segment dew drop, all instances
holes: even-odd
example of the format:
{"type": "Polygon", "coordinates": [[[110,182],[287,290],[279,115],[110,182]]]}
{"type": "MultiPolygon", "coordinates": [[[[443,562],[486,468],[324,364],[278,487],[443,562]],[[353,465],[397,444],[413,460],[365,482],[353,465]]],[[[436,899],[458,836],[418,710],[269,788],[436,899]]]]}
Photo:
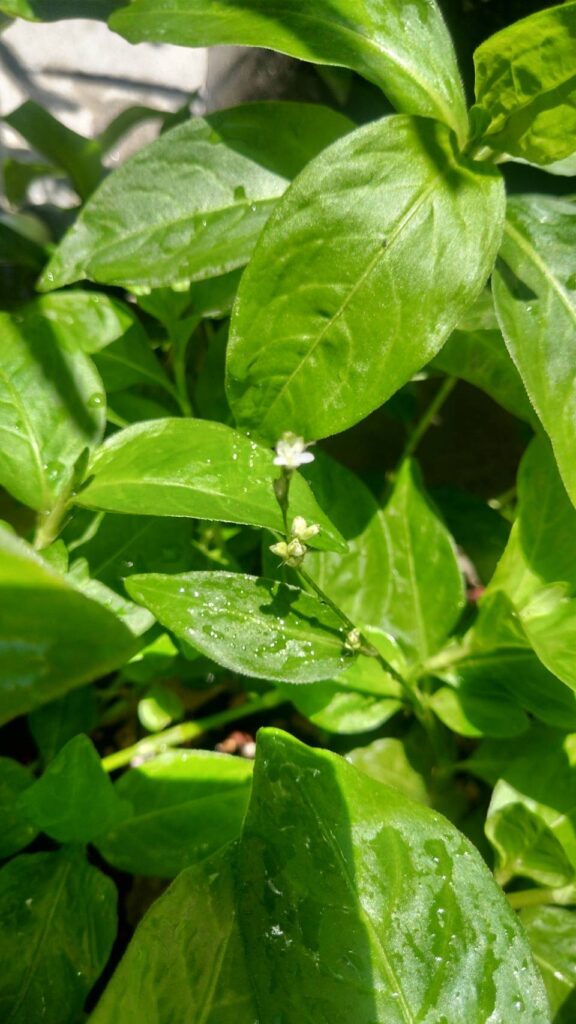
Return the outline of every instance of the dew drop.
{"type": "Polygon", "coordinates": [[[98,408],[104,405],[105,397],[102,393],[95,393],[89,397],[87,403],[88,408],[98,408]]]}

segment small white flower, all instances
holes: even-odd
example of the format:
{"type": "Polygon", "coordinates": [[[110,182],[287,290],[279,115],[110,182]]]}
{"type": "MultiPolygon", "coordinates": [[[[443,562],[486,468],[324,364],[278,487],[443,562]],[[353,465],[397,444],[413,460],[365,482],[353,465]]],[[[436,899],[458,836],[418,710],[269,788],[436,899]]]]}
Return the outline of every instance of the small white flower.
{"type": "Polygon", "coordinates": [[[294,538],[288,542],[282,541],[270,546],[270,551],[278,556],[282,559],[282,563],[291,567],[300,567],[308,549],[298,538],[294,538]]]}
{"type": "Polygon", "coordinates": [[[316,536],[320,533],[320,526],[317,524],[310,524],[309,526],[303,516],[296,516],[293,520],[291,528],[291,537],[304,542],[316,536]]]}
{"type": "Polygon", "coordinates": [[[273,461],[274,465],[281,466],[290,470],[298,469],[300,466],[314,461],[314,455],[306,450],[309,445],[304,442],[303,438],[299,437],[292,432],[285,432],[277,443],[275,449],[276,455],[273,461]]]}

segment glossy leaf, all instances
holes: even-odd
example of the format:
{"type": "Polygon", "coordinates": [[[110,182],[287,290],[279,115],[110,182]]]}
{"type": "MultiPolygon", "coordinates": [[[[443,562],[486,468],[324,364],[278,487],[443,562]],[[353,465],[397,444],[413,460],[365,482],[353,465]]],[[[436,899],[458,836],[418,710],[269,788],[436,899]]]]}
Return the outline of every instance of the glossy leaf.
{"type": "Polygon", "coordinates": [[[390,397],[437,353],[487,280],[501,237],[503,214],[503,184],[498,171],[457,156],[449,130],[432,120],[392,116],[358,129],[326,150],[300,175],[269,222],[241,282],[232,322],[227,371],[228,399],[238,422],[272,441],[287,429],[312,440],[350,427],[390,397]],[[324,395],[321,403],[310,400],[318,392],[324,395]]]}
{"type": "Polygon", "coordinates": [[[400,111],[437,118],[463,134],[466,128],[465,102],[451,41],[436,2],[395,0],[384,5],[369,7],[357,0],[318,0],[312,10],[306,0],[279,0],[271,10],[266,0],[165,0],[138,0],[112,18],[112,27],[133,42],[146,40],[170,42],[192,46],[208,46],[226,44],[266,47],[318,64],[339,65],[351,68],[380,86],[400,111]]]}
{"type": "Polygon", "coordinates": [[[323,107],[308,104],[264,102],[192,119],[167,132],[133,156],[107,178],[83,210],[57,250],[41,278],[40,287],[46,291],[85,278],[130,288],[155,288],[218,276],[247,263],[257,238],[272,209],[290,181],[314,155],[352,127],[347,118],[323,107]]]}
{"type": "MultiPolygon", "coordinates": [[[[534,816],[544,824],[545,849],[548,855],[551,847],[548,832],[560,847],[562,855],[558,870],[564,870],[567,859],[573,874],[576,869],[576,734],[567,735],[535,725],[530,732],[517,739],[506,741],[486,740],[466,763],[470,770],[492,784],[500,779],[506,786],[504,803],[521,804],[530,814],[532,832],[534,816]]],[[[496,813],[500,802],[497,797],[491,809],[496,813]]]]}
{"type": "Polygon", "coordinates": [[[572,910],[555,907],[542,906],[525,908],[520,912],[520,919],[529,939],[535,961],[540,969],[545,983],[553,1017],[554,1024],[570,1024],[576,1005],[574,993],[576,989],[576,913],[572,910]]]}
{"type": "MultiPolygon", "coordinates": [[[[372,730],[378,727],[402,710],[406,695],[401,684],[388,673],[376,659],[360,655],[335,681],[318,682],[308,688],[284,684],[281,688],[285,695],[302,714],[320,728],[332,733],[351,734],[372,730]]],[[[373,628],[364,629],[365,636],[400,674],[405,667],[401,653],[391,637],[373,628]]]]}
{"type": "Polygon", "coordinates": [[[302,590],[266,579],[237,573],[216,572],[208,573],[197,572],[175,576],[155,575],[133,576],[125,582],[130,596],[153,612],[158,621],[177,636],[219,664],[241,674],[267,679],[295,683],[309,683],[339,675],[350,663],[350,656],[344,649],[345,633],[340,620],[330,608],[302,590]]]}
{"type": "Polygon", "coordinates": [[[391,737],[382,737],[365,746],[357,748],[346,755],[346,759],[356,768],[379,782],[398,790],[411,799],[419,803],[428,804],[429,800],[426,782],[423,776],[412,763],[407,745],[397,738],[391,737]]]}
{"type": "Polygon", "coordinates": [[[576,504],[576,473],[574,455],[576,443],[576,400],[573,387],[573,366],[576,359],[576,322],[574,240],[576,207],[566,200],[547,196],[512,197],[509,203],[504,238],[493,280],[493,287],[497,313],[509,351],[524,382],[527,392],[543,426],[550,437],[561,475],[572,500],[576,504]]]}
{"type": "Polygon", "coordinates": [[[574,48],[576,44],[576,3],[566,3],[536,13],[511,25],[487,39],[475,52],[477,101],[488,115],[490,120],[484,141],[493,148],[539,164],[547,164],[568,157],[576,148],[576,76],[574,66],[574,48]]]}
{"type": "Polygon", "coordinates": [[[3,967],[0,977],[0,1016],[4,1024],[31,1024],[34,1020],[46,1024],[76,1024],[88,993],[106,964],[116,933],[116,892],[113,882],[88,863],[83,854],[72,849],[57,852],[23,855],[9,862],[0,872],[0,945],[3,967]]]}
{"type": "Polygon", "coordinates": [[[87,736],[80,734],[71,739],[58,753],[40,778],[19,797],[18,807],[25,817],[39,829],[58,841],[64,843],[86,843],[124,818],[130,810],[124,801],[120,800],[103,768],[99,757],[92,743],[87,736]]]}
{"type": "Polygon", "coordinates": [[[37,510],[49,510],[53,505],[58,495],[69,483],[74,465],[84,450],[100,442],[105,426],[105,397],[102,383],[93,364],[82,352],[66,352],[55,337],[49,320],[26,314],[15,316],[0,312],[0,331],[2,335],[2,366],[0,370],[2,393],[0,400],[0,483],[21,502],[37,510]]]}
{"type": "Polygon", "coordinates": [[[132,635],[118,619],[95,602],[86,598],[66,582],[62,576],[52,570],[23,541],[0,529],[0,595],[2,606],[0,625],[0,723],[48,702],[85,683],[94,680],[120,666],[135,650],[136,644],[132,635]]]}
{"type": "Polygon", "coordinates": [[[306,569],[322,589],[354,622],[363,625],[379,625],[385,616],[387,604],[386,581],[389,575],[389,539],[381,511],[375,498],[359,478],[337,462],[318,452],[313,463],[306,467],[302,474],[310,484],[317,500],[347,542],[347,551],[340,553],[310,552],[306,560],[306,569]]]}
{"type": "Polygon", "coordinates": [[[472,686],[470,673],[464,681],[459,677],[459,685],[441,687],[431,696],[430,703],[437,716],[454,732],[467,737],[489,736],[494,737],[511,737],[519,735],[529,730],[530,721],[513,696],[502,692],[499,680],[495,680],[487,671],[483,677],[476,676],[472,686]]]}
{"type": "MultiPolygon", "coordinates": [[[[255,525],[283,532],[282,516],[273,491],[273,481],[280,473],[273,463],[273,453],[244,435],[222,424],[205,421],[167,418],[138,424],[114,435],[96,454],[88,473],[88,484],[76,497],[76,502],[90,508],[143,515],[189,517],[255,525]]],[[[318,506],[310,490],[298,475],[291,485],[291,503],[294,513],[321,526],[321,532],[313,543],[321,548],[343,548],[343,543],[338,533],[318,506]]]]}
{"type": "Polygon", "coordinates": [[[258,1017],[235,913],[232,847],[181,872],[165,894],[156,900],[138,928],[137,932],[91,1018],[90,1024],[143,1024],[168,1024],[172,1021],[201,1021],[205,1024],[254,1024],[258,1017]]]}
{"type": "Polygon", "coordinates": [[[252,797],[242,839],[223,854],[183,873],[145,919],[93,1017],[93,1024],[134,1023],[144,1018],[150,1024],[203,1017],[207,1024],[274,1020],[280,1005],[286,1020],[401,1024],[461,1019],[473,1024],[521,1015],[524,1022],[543,1024],[549,1020],[543,988],[530,957],[527,941],[477,852],[445,819],[363,774],[329,752],[307,748],[288,735],[265,729],[259,735],[252,797]]]}
{"type": "Polygon", "coordinates": [[[213,853],[239,835],[250,794],[253,763],[241,758],[201,750],[168,752],[122,775],[114,787],[118,797],[132,805],[133,814],[99,837],[96,844],[103,857],[120,870],[134,874],[165,878],[175,877],[182,870],[213,853]]]}
{"type": "Polygon", "coordinates": [[[571,883],[574,878],[574,868],[553,831],[539,814],[522,802],[521,796],[505,782],[499,781],[494,790],[486,822],[486,833],[497,853],[499,862],[496,877],[503,885],[516,876],[528,878],[545,887],[560,888],[571,883]]]}
{"type": "Polygon", "coordinates": [[[464,603],[463,583],[452,539],[424,493],[415,464],[406,461],[400,470],[392,493],[384,511],[384,523],[387,534],[390,557],[387,574],[382,583],[387,600],[381,626],[398,640],[412,658],[424,660],[440,647],[457,622],[464,603]]]}
{"type": "Polygon", "coordinates": [[[519,418],[532,423],[536,418],[520,376],[507,350],[500,330],[468,330],[456,329],[430,365],[450,375],[465,380],[484,391],[504,408],[519,418]]]}
{"type": "Polygon", "coordinates": [[[25,766],[9,757],[0,757],[0,820],[2,824],[0,831],[0,859],[11,856],[31,843],[37,834],[37,830],[30,823],[19,811],[15,804],[18,796],[31,786],[34,781],[32,774],[25,766]]]}

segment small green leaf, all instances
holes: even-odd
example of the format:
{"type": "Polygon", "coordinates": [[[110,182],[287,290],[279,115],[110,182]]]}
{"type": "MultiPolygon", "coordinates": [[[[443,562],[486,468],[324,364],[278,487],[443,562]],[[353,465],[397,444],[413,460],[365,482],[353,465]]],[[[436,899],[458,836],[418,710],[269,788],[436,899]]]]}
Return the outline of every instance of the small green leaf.
{"type": "Polygon", "coordinates": [[[503,183],[498,169],[469,161],[456,152],[454,138],[446,127],[428,119],[392,116],[359,128],[327,149],[306,168],[286,194],[265,229],[240,284],[231,326],[227,371],[228,400],[238,423],[273,441],[286,429],[312,440],[345,430],[388,399],[435,355],[486,282],[500,243],[504,211],[503,183]],[[312,394],[323,394],[322,402],[311,402],[312,394]]]}
{"type": "Polygon", "coordinates": [[[336,112],[311,104],[262,102],[190,120],[165,133],[131,157],[105,181],[84,208],[52,258],[41,279],[40,286],[45,291],[85,278],[130,288],[158,288],[218,276],[247,263],[258,236],[271,211],[291,180],[318,152],[352,127],[351,121],[336,112]]]}
{"type": "Polygon", "coordinates": [[[16,805],[17,797],[31,786],[34,780],[30,772],[18,762],[8,757],[0,757],[0,819],[2,826],[0,832],[0,859],[11,856],[31,843],[37,834],[37,829],[21,814],[16,805]]]}
{"type": "Polygon", "coordinates": [[[497,878],[503,885],[515,876],[529,878],[544,887],[561,888],[574,881],[574,868],[553,831],[539,814],[524,803],[520,794],[505,782],[499,781],[494,790],[486,822],[486,833],[498,856],[497,878]]]}
{"type": "Polygon", "coordinates": [[[228,572],[196,572],[174,576],[154,575],[132,576],[126,582],[126,588],[132,597],[151,610],[160,623],[176,635],[219,664],[238,673],[282,682],[309,683],[339,675],[350,663],[350,656],[344,649],[345,633],[340,620],[328,606],[301,590],[263,578],[228,572]]]}
{"type": "Polygon", "coordinates": [[[552,1013],[554,1024],[571,1024],[576,1006],[576,999],[574,995],[576,987],[576,913],[572,910],[543,906],[522,909],[519,916],[530,942],[534,958],[542,974],[546,987],[552,1013]]]}
{"type": "Polygon", "coordinates": [[[77,735],[62,748],[48,766],[40,779],[20,796],[17,806],[23,815],[40,830],[62,843],[86,843],[123,819],[129,812],[129,805],[120,800],[103,768],[99,757],[91,741],[84,735],[77,735]]]}
{"type": "Polygon", "coordinates": [[[125,773],[114,786],[117,796],[132,803],[133,814],[98,838],[96,845],[103,857],[120,870],[136,874],[171,879],[185,868],[203,859],[239,835],[250,794],[253,762],[237,757],[205,751],[176,751],[163,754],[146,764],[125,773]]]}
{"type": "Polygon", "coordinates": [[[4,1024],[77,1024],[87,995],[107,962],[116,934],[116,890],[111,880],[89,864],[81,853],[73,850],[19,856],[0,870],[0,950],[3,966],[0,976],[0,1017],[4,1024]]]}
{"type": "Polygon", "coordinates": [[[334,1024],[408,1024],[459,1020],[471,1024],[520,1019],[527,1024],[549,1024],[544,988],[533,965],[527,940],[477,851],[446,819],[360,772],[330,752],[306,748],[291,736],[272,730],[260,730],[251,801],[240,843],[184,872],[144,919],[93,1017],[93,1024],[168,1024],[172,1020],[203,1020],[208,1024],[276,1020],[279,1006],[286,1021],[330,1021],[334,1024]]]}
{"type": "Polygon", "coordinates": [[[112,27],[132,41],[171,42],[195,47],[228,44],[264,47],[315,63],[348,67],[380,86],[400,111],[440,119],[463,137],[467,127],[464,97],[452,44],[437,4],[428,0],[387,0],[386,4],[370,6],[359,0],[316,0],[312,8],[308,0],[277,0],[271,10],[268,0],[159,0],[138,0],[117,13],[111,20],[112,27]]]}
{"type": "Polygon", "coordinates": [[[487,39],[475,52],[477,101],[491,118],[483,141],[495,149],[538,164],[547,164],[568,157],[576,148],[576,75],[574,67],[574,49],[576,45],[576,3],[566,3],[536,13],[511,25],[487,39]]]}
{"type": "Polygon", "coordinates": [[[0,597],[2,608],[0,627],[0,693],[2,700],[0,723],[48,702],[87,682],[94,680],[120,666],[131,656],[137,646],[133,636],[117,617],[70,586],[61,575],[51,570],[31,548],[6,530],[0,530],[0,597]]]}
{"type": "Polygon", "coordinates": [[[157,682],[147,690],[145,696],[138,702],[137,713],[140,723],[150,732],[158,732],[166,728],[172,723],[180,720],[184,715],[185,707],[176,693],[168,687],[157,682]]]}
{"type": "Polygon", "coordinates": [[[401,740],[391,737],[385,737],[351,751],[346,755],[346,759],[356,768],[377,781],[397,790],[418,803],[429,804],[429,797],[425,779],[421,772],[413,765],[407,745],[401,740]]]}
{"type": "Polygon", "coordinates": [[[454,544],[448,532],[424,493],[415,463],[408,461],[403,464],[384,512],[384,523],[388,539],[389,561],[383,585],[387,600],[381,626],[395,637],[411,656],[423,661],[440,647],[458,621],[464,602],[463,580],[458,566],[454,544]]]}
{"type": "Polygon", "coordinates": [[[487,736],[494,737],[511,737],[519,735],[528,730],[530,722],[526,714],[511,696],[502,692],[499,681],[495,681],[487,672],[483,678],[475,677],[474,682],[459,680],[457,686],[443,686],[434,693],[430,699],[430,703],[437,716],[453,731],[461,735],[471,737],[487,736]]]}
{"type": "Polygon", "coordinates": [[[497,313],[506,343],[539,418],[551,441],[562,478],[574,504],[576,504],[576,462],[574,452],[576,444],[576,401],[573,384],[573,366],[576,359],[576,305],[574,249],[574,234],[576,222],[576,206],[566,200],[548,196],[512,197],[509,202],[504,238],[493,279],[493,289],[497,313]]]}
{"type": "Polygon", "coordinates": [[[49,510],[69,483],[74,465],[84,450],[97,444],[103,435],[106,418],[106,403],[102,382],[91,360],[80,351],[70,352],[60,345],[49,320],[25,310],[17,315],[0,313],[0,330],[2,334],[2,363],[0,374],[3,394],[0,406],[0,483],[21,502],[37,510],[49,510]]]}
{"type": "MultiPolygon", "coordinates": [[[[273,481],[280,473],[273,463],[273,452],[244,435],[222,424],[199,420],[166,419],[137,424],[116,434],[98,450],[90,467],[88,483],[75,499],[78,504],[107,511],[159,516],[191,517],[260,526],[283,532],[282,514],[273,492],[273,481]]],[[[341,536],[321,510],[303,479],[296,475],[292,482],[290,497],[292,512],[320,525],[321,532],[313,542],[318,548],[343,549],[341,536]]]]}

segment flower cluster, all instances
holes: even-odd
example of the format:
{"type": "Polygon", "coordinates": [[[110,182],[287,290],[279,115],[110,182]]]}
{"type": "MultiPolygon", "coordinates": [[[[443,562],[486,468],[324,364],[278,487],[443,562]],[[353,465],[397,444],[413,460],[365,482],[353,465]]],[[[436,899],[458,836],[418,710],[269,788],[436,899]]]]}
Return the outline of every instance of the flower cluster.
{"type": "Polygon", "coordinates": [[[317,524],[308,524],[302,516],[296,516],[292,523],[289,537],[287,541],[282,541],[270,546],[270,551],[282,558],[282,564],[296,568],[301,565],[308,550],[305,542],[318,535],[321,527],[317,524]]]}

